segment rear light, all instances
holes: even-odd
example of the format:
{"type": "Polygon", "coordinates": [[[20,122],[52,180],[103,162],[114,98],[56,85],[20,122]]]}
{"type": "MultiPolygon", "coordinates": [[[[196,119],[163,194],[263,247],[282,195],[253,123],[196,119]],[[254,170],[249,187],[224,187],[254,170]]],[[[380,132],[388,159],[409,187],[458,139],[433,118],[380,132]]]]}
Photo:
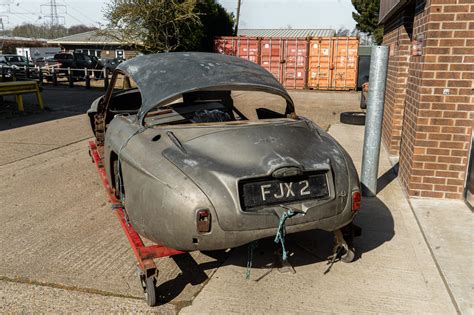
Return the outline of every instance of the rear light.
{"type": "Polygon", "coordinates": [[[352,193],[352,211],[355,212],[360,209],[361,203],[361,195],[359,191],[356,191],[352,193]]]}
{"type": "Polygon", "coordinates": [[[197,227],[197,231],[200,233],[206,233],[210,232],[211,226],[211,215],[209,210],[207,209],[197,210],[197,223],[196,221],[197,227]]]}

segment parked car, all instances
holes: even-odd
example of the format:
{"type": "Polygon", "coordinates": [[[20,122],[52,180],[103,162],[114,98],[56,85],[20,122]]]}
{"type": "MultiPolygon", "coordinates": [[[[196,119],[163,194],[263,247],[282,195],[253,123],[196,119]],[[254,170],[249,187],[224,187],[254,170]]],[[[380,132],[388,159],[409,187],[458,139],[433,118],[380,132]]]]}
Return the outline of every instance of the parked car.
{"type": "Polygon", "coordinates": [[[4,55],[0,55],[0,64],[19,68],[19,67],[23,67],[30,66],[28,67],[34,66],[32,62],[25,57],[20,55],[6,54],[4,55]]]}
{"type": "Polygon", "coordinates": [[[33,60],[34,64],[38,67],[47,67],[56,64],[56,61],[54,60],[54,56],[50,56],[46,57],[40,57],[33,60]]]}
{"type": "Polygon", "coordinates": [[[15,76],[20,77],[26,77],[27,73],[26,74],[26,69],[28,69],[28,75],[33,75],[37,72],[33,62],[29,60],[25,57],[20,55],[9,54],[0,55],[0,66],[2,69],[2,75],[7,78],[12,77],[14,71],[15,72],[15,76]]]}
{"type": "Polygon", "coordinates": [[[107,73],[111,73],[120,63],[124,61],[125,60],[117,58],[114,58],[110,59],[103,59],[102,62],[104,66],[104,67],[107,71],[107,73]]]}
{"type": "MultiPolygon", "coordinates": [[[[82,53],[59,53],[54,55],[54,61],[58,64],[54,67],[61,68],[58,71],[59,74],[68,74],[67,68],[76,69],[81,69],[79,70],[73,70],[73,76],[83,76],[83,69],[96,69],[98,70],[103,69],[103,65],[99,59],[95,56],[90,56],[86,54],[82,53]]],[[[99,72],[95,73],[96,78],[102,74],[99,72]]]]}
{"type": "MultiPolygon", "coordinates": [[[[338,232],[350,230],[352,220],[360,206],[360,190],[358,176],[350,156],[327,132],[312,122],[296,114],[293,101],[285,89],[268,71],[252,62],[237,57],[208,53],[164,53],[141,56],[121,63],[114,72],[107,93],[93,102],[88,112],[97,143],[101,149],[108,179],[123,204],[130,223],[139,234],[162,245],[184,251],[227,249],[274,235],[283,214],[297,214],[286,221],[286,233],[293,233],[314,229],[338,232]],[[269,97],[259,97],[267,106],[245,101],[245,96],[250,93],[262,93],[269,97]],[[276,101],[282,101],[281,112],[275,109],[276,101]]],[[[346,244],[342,260],[349,261],[355,256],[345,241],[337,237],[340,246],[346,244]]]]}

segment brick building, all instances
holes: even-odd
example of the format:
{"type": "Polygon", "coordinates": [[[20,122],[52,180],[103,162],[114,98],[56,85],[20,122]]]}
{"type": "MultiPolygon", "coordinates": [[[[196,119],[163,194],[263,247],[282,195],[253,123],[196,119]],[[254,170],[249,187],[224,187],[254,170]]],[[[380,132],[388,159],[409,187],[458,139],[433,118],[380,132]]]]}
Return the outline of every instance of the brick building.
{"type": "Polygon", "coordinates": [[[468,171],[470,161],[474,120],[474,99],[473,95],[474,67],[474,0],[381,0],[380,13],[380,22],[384,27],[384,44],[390,47],[389,65],[383,127],[383,143],[391,155],[399,156],[399,177],[409,196],[460,199],[465,197],[467,187],[472,184],[472,171],[468,171]]]}

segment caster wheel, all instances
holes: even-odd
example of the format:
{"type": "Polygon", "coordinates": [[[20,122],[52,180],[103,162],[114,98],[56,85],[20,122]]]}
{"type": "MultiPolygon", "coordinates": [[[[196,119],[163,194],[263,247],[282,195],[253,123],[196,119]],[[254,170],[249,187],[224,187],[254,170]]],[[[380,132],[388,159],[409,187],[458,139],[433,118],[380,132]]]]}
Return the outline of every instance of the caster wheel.
{"type": "Polygon", "coordinates": [[[349,263],[353,261],[355,257],[355,254],[353,250],[345,246],[343,246],[343,253],[340,258],[342,262],[347,263],[349,263]]]}
{"type": "Polygon", "coordinates": [[[147,303],[150,307],[153,307],[157,305],[156,290],[155,282],[156,283],[155,277],[149,277],[147,278],[143,278],[141,279],[144,292],[145,299],[147,303]]]}

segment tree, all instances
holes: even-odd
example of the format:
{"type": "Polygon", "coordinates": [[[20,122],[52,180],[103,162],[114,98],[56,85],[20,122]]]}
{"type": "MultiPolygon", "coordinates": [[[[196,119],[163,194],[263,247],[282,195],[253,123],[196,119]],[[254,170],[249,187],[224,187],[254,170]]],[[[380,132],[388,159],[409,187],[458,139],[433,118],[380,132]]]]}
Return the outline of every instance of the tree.
{"type": "Polygon", "coordinates": [[[212,50],[214,36],[232,34],[233,16],[229,14],[214,0],[112,0],[106,5],[105,15],[109,22],[108,26],[102,32],[117,39],[146,53],[155,52],[165,52],[181,50],[212,50]]]}
{"type": "Polygon", "coordinates": [[[39,25],[28,23],[20,25],[16,26],[12,29],[12,35],[15,36],[33,38],[43,38],[48,39],[62,37],[68,35],[67,28],[61,25],[51,27],[47,24],[39,25]]]}
{"type": "Polygon", "coordinates": [[[52,39],[66,36],[98,29],[95,27],[89,27],[85,25],[75,25],[68,28],[61,25],[51,26],[47,24],[39,25],[28,23],[20,25],[14,27],[11,32],[13,36],[33,38],[39,38],[52,39]]]}
{"type": "Polygon", "coordinates": [[[373,36],[377,44],[381,44],[383,39],[383,27],[378,25],[379,10],[380,0],[352,0],[352,3],[355,8],[357,12],[352,12],[353,19],[357,22],[356,27],[358,29],[362,32],[366,33],[370,36],[373,36]]]}
{"type": "Polygon", "coordinates": [[[185,0],[181,1],[173,0],[113,0],[107,4],[105,11],[105,16],[109,21],[109,25],[105,32],[121,41],[133,46],[138,47],[145,52],[168,51],[176,50],[178,47],[189,44],[187,41],[192,39],[186,38],[182,35],[184,32],[189,31],[200,24],[199,18],[194,11],[196,0],[185,0]]]}
{"type": "Polygon", "coordinates": [[[85,32],[93,31],[98,29],[97,27],[89,26],[82,24],[78,25],[74,25],[68,28],[68,35],[72,35],[85,32]]]}
{"type": "Polygon", "coordinates": [[[232,35],[234,26],[234,18],[233,14],[229,14],[223,7],[214,0],[201,0],[196,3],[195,11],[201,22],[199,28],[194,30],[197,41],[197,46],[191,47],[183,47],[187,50],[208,51],[213,51],[214,45],[214,37],[219,36],[232,35]]]}
{"type": "Polygon", "coordinates": [[[341,26],[336,32],[336,36],[339,37],[344,37],[349,36],[351,31],[347,28],[343,26],[341,26]]]}

